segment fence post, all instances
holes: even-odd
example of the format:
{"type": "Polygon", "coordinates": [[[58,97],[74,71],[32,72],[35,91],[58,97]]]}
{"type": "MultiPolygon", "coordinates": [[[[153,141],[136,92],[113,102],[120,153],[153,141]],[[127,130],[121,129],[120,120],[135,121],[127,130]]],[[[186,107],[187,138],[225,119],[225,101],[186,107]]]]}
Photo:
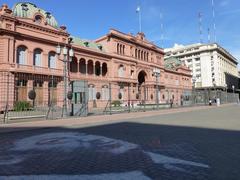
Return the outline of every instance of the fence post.
{"type": "Polygon", "coordinates": [[[111,83],[109,83],[109,104],[110,108],[109,106],[110,111],[110,115],[112,115],[111,103],[112,101],[112,96],[111,91],[112,93],[111,88],[111,83]]]}
{"type": "Polygon", "coordinates": [[[130,83],[128,83],[128,112],[130,113],[131,104],[130,101],[130,83]]]}
{"type": "Polygon", "coordinates": [[[4,123],[8,123],[8,115],[9,101],[9,73],[8,71],[7,78],[7,97],[5,98],[7,98],[6,102],[6,106],[4,114],[4,123]]]}
{"type": "Polygon", "coordinates": [[[144,85],[144,113],[146,110],[146,91],[145,82],[144,85]]]}

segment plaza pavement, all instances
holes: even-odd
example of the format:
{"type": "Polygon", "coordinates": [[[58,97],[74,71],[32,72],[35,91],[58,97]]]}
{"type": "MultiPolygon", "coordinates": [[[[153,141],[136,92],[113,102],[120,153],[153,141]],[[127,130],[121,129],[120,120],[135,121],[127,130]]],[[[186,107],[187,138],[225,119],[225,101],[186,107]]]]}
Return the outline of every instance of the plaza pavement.
{"type": "MultiPolygon", "coordinates": [[[[76,126],[90,126],[95,124],[110,123],[126,120],[137,118],[145,118],[153,116],[168,114],[172,114],[184,112],[188,112],[195,111],[203,109],[220,108],[216,106],[196,106],[194,107],[175,108],[169,109],[164,109],[157,111],[136,112],[108,115],[91,116],[85,117],[78,117],[62,119],[52,120],[41,120],[37,121],[33,120],[33,121],[18,122],[16,121],[12,123],[12,122],[5,124],[0,124],[0,133],[2,133],[20,131],[35,129],[44,128],[58,127],[62,127],[69,126],[69,127],[76,126]]],[[[233,104],[226,104],[221,106],[221,107],[230,106],[233,104]]]]}
{"type": "Polygon", "coordinates": [[[47,121],[20,123],[1,125],[1,129],[9,129],[9,131],[2,131],[0,141],[0,180],[17,180],[21,179],[28,180],[42,179],[51,180],[55,179],[66,180],[148,180],[152,179],[175,180],[216,180],[240,180],[240,155],[239,151],[240,147],[240,105],[225,105],[220,107],[197,107],[148,112],[82,118],[78,119],[70,119],[51,121],[51,126],[47,126],[47,121]],[[13,131],[14,128],[23,130],[21,131],[13,131]],[[34,123],[38,123],[34,128],[34,123]]]}

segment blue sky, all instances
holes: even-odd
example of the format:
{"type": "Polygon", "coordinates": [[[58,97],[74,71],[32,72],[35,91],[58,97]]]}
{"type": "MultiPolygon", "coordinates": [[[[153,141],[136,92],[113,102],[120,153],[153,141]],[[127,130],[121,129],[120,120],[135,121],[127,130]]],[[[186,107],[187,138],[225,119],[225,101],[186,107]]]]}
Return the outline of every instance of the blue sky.
{"type": "MultiPolygon", "coordinates": [[[[60,25],[63,24],[67,26],[69,32],[73,35],[86,39],[95,39],[107,33],[111,27],[126,33],[130,32],[135,34],[139,31],[138,20],[138,16],[136,12],[136,9],[139,4],[141,5],[142,19],[142,29],[149,40],[164,48],[171,47],[176,43],[181,44],[199,43],[199,37],[198,14],[200,11],[203,15],[202,25],[204,41],[207,42],[207,29],[210,28],[212,40],[213,38],[212,29],[213,31],[211,0],[100,0],[36,0],[32,0],[31,2],[44,9],[52,13],[55,17],[60,25]],[[161,42],[161,21],[163,24],[163,42],[161,42]],[[159,18],[161,13],[163,18],[159,18]]],[[[240,0],[215,0],[215,4],[217,33],[217,42],[239,59],[240,59],[240,26],[239,22],[240,16],[240,0]]],[[[6,3],[11,7],[20,0],[0,0],[1,4],[6,3]]]]}

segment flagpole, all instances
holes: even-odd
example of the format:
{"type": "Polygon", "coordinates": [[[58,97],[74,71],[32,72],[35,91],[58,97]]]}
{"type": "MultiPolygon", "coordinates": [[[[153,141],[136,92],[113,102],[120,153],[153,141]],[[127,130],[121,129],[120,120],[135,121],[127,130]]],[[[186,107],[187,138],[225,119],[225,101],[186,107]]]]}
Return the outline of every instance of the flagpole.
{"type": "Polygon", "coordinates": [[[139,32],[142,32],[142,28],[141,17],[142,19],[141,14],[141,8],[139,5],[136,10],[137,14],[138,12],[139,24],[139,32]]]}
{"type": "Polygon", "coordinates": [[[142,28],[141,19],[141,9],[140,7],[139,14],[139,26],[140,34],[142,32],[142,28]]]}

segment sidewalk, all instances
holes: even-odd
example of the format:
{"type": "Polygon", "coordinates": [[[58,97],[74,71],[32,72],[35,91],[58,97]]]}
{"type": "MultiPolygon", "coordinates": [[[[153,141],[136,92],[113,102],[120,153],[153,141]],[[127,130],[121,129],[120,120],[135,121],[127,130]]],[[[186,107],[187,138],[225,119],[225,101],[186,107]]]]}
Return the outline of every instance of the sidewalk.
{"type": "MultiPolygon", "coordinates": [[[[178,113],[194,111],[205,109],[214,108],[218,108],[220,107],[214,106],[196,106],[194,107],[190,107],[171,109],[167,109],[156,111],[139,112],[129,113],[120,114],[108,115],[92,116],[84,117],[70,118],[66,119],[50,120],[35,121],[27,122],[23,122],[7,124],[0,124],[0,133],[4,133],[20,131],[39,129],[43,128],[64,127],[84,126],[95,125],[99,123],[113,123],[118,121],[131,119],[138,118],[155,116],[160,115],[178,113]]],[[[233,104],[224,104],[226,105],[221,105],[220,108],[222,107],[229,106],[233,104]]]]}

